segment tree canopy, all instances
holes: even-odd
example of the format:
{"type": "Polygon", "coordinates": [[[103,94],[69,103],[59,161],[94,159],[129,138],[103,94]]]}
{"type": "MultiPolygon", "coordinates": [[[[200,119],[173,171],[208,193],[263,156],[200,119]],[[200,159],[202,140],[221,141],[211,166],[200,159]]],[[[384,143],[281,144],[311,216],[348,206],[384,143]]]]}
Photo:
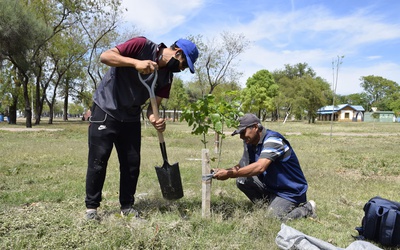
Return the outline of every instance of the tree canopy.
{"type": "Polygon", "coordinates": [[[380,76],[368,75],[370,76],[364,76],[360,78],[360,85],[364,90],[369,100],[369,107],[375,106],[380,110],[390,110],[392,106],[396,107],[396,104],[398,101],[400,89],[399,84],[393,81],[384,78],[380,76]],[[393,105],[390,104],[394,102],[393,105]]]}
{"type": "MultiPolygon", "coordinates": [[[[80,1],[48,0],[0,0],[0,94],[0,112],[5,112],[6,107],[12,122],[15,123],[17,110],[24,110],[27,128],[32,126],[32,118],[36,119],[35,124],[39,124],[43,110],[47,110],[46,103],[51,115],[58,101],[62,99],[64,120],[68,119],[69,102],[82,105],[86,110],[91,104],[92,93],[108,67],[98,61],[101,52],[119,43],[127,40],[138,33],[135,26],[129,30],[121,31],[121,0],[84,0],[80,1]]],[[[332,102],[334,94],[325,80],[317,76],[316,72],[305,62],[292,65],[286,63],[283,68],[272,71],[268,69],[256,69],[254,74],[244,84],[239,81],[242,74],[239,67],[240,57],[251,44],[243,34],[223,31],[219,37],[205,38],[201,35],[188,35],[188,39],[194,41],[199,49],[200,55],[195,65],[196,73],[190,81],[186,82],[176,77],[173,84],[169,102],[164,102],[165,107],[175,110],[181,110],[189,105],[212,94],[216,105],[231,102],[237,98],[240,102],[240,111],[257,113],[261,118],[269,117],[273,120],[279,120],[282,114],[292,114],[299,119],[306,117],[310,122],[314,122],[317,109],[332,102]]],[[[399,114],[400,110],[400,88],[398,83],[379,76],[370,75],[359,77],[364,92],[345,96],[335,95],[337,102],[361,105],[368,109],[375,106],[380,110],[392,110],[399,114]]]]}
{"type": "Polygon", "coordinates": [[[242,103],[242,108],[248,112],[257,113],[259,117],[267,112],[274,110],[274,105],[273,100],[278,94],[279,86],[276,84],[272,75],[268,70],[260,70],[247,80],[246,84],[246,88],[243,89],[241,97],[242,103]]]}

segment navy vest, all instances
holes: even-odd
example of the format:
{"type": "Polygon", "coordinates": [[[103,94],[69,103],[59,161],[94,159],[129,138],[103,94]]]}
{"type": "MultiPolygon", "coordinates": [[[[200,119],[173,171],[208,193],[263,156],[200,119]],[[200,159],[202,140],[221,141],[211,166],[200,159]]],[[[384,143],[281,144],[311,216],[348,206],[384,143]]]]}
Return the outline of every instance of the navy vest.
{"type": "Polygon", "coordinates": [[[249,156],[249,163],[252,163],[258,160],[263,149],[264,143],[269,137],[279,137],[290,147],[290,155],[285,158],[285,154],[284,154],[270,164],[266,171],[262,174],[259,175],[260,180],[264,183],[268,191],[274,193],[278,196],[296,203],[303,203],[307,201],[306,194],[308,187],[307,182],[301,168],[297,157],[289,142],[278,132],[267,130],[267,131],[262,144],[259,144],[255,147],[251,145],[247,145],[249,156]]]}

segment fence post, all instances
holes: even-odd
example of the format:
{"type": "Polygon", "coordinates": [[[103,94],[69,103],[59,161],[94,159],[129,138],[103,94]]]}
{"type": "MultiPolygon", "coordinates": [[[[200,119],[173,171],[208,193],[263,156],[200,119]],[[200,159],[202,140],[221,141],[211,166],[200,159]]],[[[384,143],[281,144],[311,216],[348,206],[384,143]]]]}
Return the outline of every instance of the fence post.
{"type": "MultiPolygon", "coordinates": [[[[210,201],[211,193],[211,185],[212,179],[206,179],[202,178],[202,218],[206,218],[210,217],[210,205],[211,199],[210,201]]],[[[210,163],[209,150],[207,149],[202,149],[202,176],[204,176],[210,174],[210,163]]]]}

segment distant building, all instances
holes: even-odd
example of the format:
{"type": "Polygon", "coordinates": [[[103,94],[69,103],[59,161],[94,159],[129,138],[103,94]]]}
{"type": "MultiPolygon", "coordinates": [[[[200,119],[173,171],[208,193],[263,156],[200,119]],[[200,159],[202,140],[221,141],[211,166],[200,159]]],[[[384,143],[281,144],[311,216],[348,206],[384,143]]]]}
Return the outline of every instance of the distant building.
{"type": "Polygon", "coordinates": [[[319,109],[318,108],[317,114],[318,116],[318,120],[323,121],[331,121],[332,117],[332,113],[333,115],[333,121],[363,121],[364,119],[364,114],[365,110],[362,106],[346,104],[339,104],[341,105],[336,105],[333,107],[332,105],[323,107],[319,109]]]}
{"type": "Polygon", "coordinates": [[[372,110],[371,112],[365,112],[364,122],[394,122],[397,120],[393,111],[376,111],[372,110]]]}

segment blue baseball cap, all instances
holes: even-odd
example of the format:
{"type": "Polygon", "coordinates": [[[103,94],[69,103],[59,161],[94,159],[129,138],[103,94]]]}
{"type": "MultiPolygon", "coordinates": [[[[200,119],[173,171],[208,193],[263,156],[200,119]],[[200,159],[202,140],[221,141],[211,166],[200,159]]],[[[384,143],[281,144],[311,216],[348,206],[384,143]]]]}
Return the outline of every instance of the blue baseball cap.
{"type": "Polygon", "coordinates": [[[194,63],[196,62],[199,53],[197,48],[195,44],[192,42],[188,40],[184,39],[180,39],[175,42],[175,43],[184,53],[186,57],[187,63],[192,74],[193,73],[195,72],[194,67],[194,63]]]}

